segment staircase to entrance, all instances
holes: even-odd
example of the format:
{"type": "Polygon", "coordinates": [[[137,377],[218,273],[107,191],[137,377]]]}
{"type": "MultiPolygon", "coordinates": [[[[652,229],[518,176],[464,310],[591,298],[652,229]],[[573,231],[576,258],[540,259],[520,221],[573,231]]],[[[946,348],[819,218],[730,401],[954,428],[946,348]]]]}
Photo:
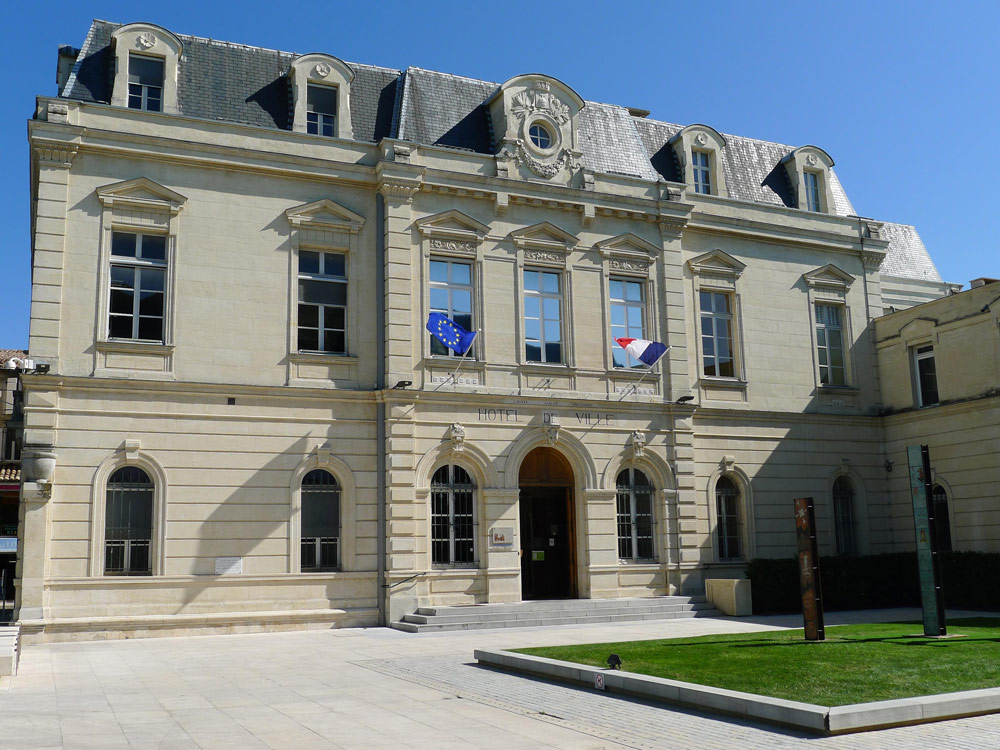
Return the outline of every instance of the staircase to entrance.
{"type": "Polygon", "coordinates": [[[508,603],[421,607],[414,613],[405,615],[400,621],[391,624],[392,628],[413,633],[517,627],[533,627],[559,625],[673,619],[722,615],[704,597],[664,596],[639,598],[540,600],[508,603]]]}

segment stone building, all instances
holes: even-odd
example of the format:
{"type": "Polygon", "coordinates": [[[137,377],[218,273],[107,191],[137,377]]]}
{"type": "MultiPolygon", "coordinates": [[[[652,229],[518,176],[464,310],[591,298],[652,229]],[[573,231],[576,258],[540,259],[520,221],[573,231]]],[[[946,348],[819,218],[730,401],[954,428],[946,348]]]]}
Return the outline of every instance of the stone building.
{"type": "Polygon", "coordinates": [[[368,624],[395,620],[418,606],[552,597],[607,598],[701,592],[704,578],[741,576],[747,559],[790,554],[793,544],[792,497],[815,496],[825,551],[876,552],[895,548],[872,318],[948,291],[913,229],[857,217],[824,150],[721,134],[708,125],[657,122],[638,110],[586,101],[565,83],[542,74],[518,75],[500,84],[423,70],[352,65],[325,53],[298,55],[176,34],[155,25],[94,22],[80,49],[61,48],[59,95],[39,98],[30,126],[33,266],[30,352],[52,372],[25,378],[25,470],[18,608],[28,639],[233,629],[368,624]],[[423,326],[436,310],[479,332],[469,357],[454,357],[423,326]],[[671,348],[650,373],[625,354],[613,337],[650,338],[671,348]]]}

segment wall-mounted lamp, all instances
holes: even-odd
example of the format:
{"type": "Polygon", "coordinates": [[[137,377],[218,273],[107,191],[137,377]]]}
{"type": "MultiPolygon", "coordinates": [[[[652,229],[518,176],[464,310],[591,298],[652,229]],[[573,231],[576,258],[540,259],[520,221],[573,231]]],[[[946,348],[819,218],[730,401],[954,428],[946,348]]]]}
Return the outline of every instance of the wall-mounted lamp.
{"type": "Polygon", "coordinates": [[[693,401],[695,397],[692,395],[685,395],[677,399],[674,403],[678,405],[684,404],[693,401]]]}
{"type": "Polygon", "coordinates": [[[394,385],[392,389],[405,389],[413,385],[412,381],[406,380],[401,380],[394,385]]]}
{"type": "Polygon", "coordinates": [[[893,469],[894,461],[891,459],[887,459],[885,464],[885,468],[886,472],[890,472],[891,473],[893,469]]]}

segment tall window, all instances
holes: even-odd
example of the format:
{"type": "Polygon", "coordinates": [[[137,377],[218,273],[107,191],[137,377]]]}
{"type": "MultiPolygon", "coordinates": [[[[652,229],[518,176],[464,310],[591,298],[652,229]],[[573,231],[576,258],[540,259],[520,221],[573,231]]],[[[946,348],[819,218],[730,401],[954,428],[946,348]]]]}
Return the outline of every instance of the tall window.
{"type": "Polygon", "coordinates": [[[740,501],[739,490],[733,481],[727,476],[722,476],[716,482],[716,511],[718,552],[720,560],[733,560],[742,558],[741,541],[741,526],[740,501]]]}
{"type": "MultiPolygon", "coordinates": [[[[467,330],[473,331],[472,296],[472,265],[467,262],[443,259],[430,259],[430,311],[443,313],[467,330]]],[[[431,337],[431,354],[436,355],[447,355],[452,352],[435,337],[431,337]]],[[[468,351],[466,356],[473,356],[474,344],[468,351]]]]}
{"type": "Polygon", "coordinates": [[[301,570],[305,572],[333,570],[338,568],[339,561],[340,505],[341,489],[333,474],[321,469],[309,471],[303,479],[301,487],[301,570]]]}
{"type": "Polygon", "coordinates": [[[820,377],[820,384],[838,386],[846,384],[841,315],[842,307],[826,304],[816,304],[815,308],[816,320],[816,331],[820,377]]]}
{"type": "Polygon", "coordinates": [[[856,553],[856,538],[854,507],[854,491],[850,480],[842,476],[836,479],[833,486],[833,512],[835,531],[836,551],[838,555],[852,555],[856,553]]]}
{"type": "Polygon", "coordinates": [[[151,575],[151,550],[154,486],[145,472],[138,467],[126,466],[115,471],[108,481],[106,495],[105,530],[105,575],[151,575]]]}
{"type": "Polygon", "coordinates": [[[933,485],[932,498],[934,512],[937,544],[937,548],[939,552],[952,550],[952,546],[950,526],[950,519],[948,509],[948,498],[946,490],[940,485],[933,485]]]}
{"type": "Polygon", "coordinates": [[[164,73],[164,61],[160,58],[151,57],[135,54],[128,54],[128,108],[158,112],[162,110],[162,104],[164,73]]]}
{"type": "Polygon", "coordinates": [[[114,231],[112,237],[108,334],[110,338],[163,342],[164,332],[165,286],[167,265],[165,236],[114,231]]]}
{"type": "Polygon", "coordinates": [[[621,471],[617,478],[617,518],[619,558],[623,560],[654,560],[653,519],[653,501],[654,489],[644,473],[638,469],[631,468],[621,471]]]}
{"type": "Polygon", "coordinates": [[[806,206],[808,211],[821,212],[820,181],[820,177],[816,172],[806,171],[803,173],[804,177],[806,196],[806,206]]]}
{"type": "Polygon", "coordinates": [[[695,192],[701,194],[711,194],[710,157],[709,153],[693,150],[692,153],[692,161],[695,192]]]}
{"type": "Polygon", "coordinates": [[[337,136],[336,123],[337,101],[337,89],[329,86],[307,84],[306,120],[307,133],[333,137],[337,136]]]}
{"type": "Polygon", "coordinates": [[[432,562],[436,564],[473,564],[475,560],[475,484],[466,470],[456,465],[441,466],[434,474],[431,483],[431,508],[432,562]]]}
{"type": "Polygon", "coordinates": [[[922,407],[937,404],[939,400],[934,353],[932,344],[915,348],[913,357],[914,361],[917,401],[917,406],[922,407]]]}
{"type": "MultiPolygon", "coordinates": [[[[646,339],[644,283],[638,280],[612,277],[610,281],[610,305],[612,338],[631,338],[646,339]]],[[[646,368],[644,364],[633,357],[620,347],[616,346],[612,349],[614,367],[631,368],[646,368]]]]}
{"type": "Polygon", "coordinates": [[[303,351],[314,351],[346,354],[346,318],[347,296],[346,262],[344,254],[303,250],[299,254],[298,303],[298,350],[303,351]]]}
{"type": "Polygon", "coordinates": [[[562,302],[561,277],[559,273],[548,271],[526,269],[524,273],[526,361],[533,362],[559,363],[563,361],[563,351],[561,322],[562,302]]]}
{"type": "Polygon", "coordinates": [[[706,291],[700,291],[700,312],[703,358],[703,372],[705,376],[736,377],[733,349],[733,324],[732,297],[729,293],[706,291]]]}

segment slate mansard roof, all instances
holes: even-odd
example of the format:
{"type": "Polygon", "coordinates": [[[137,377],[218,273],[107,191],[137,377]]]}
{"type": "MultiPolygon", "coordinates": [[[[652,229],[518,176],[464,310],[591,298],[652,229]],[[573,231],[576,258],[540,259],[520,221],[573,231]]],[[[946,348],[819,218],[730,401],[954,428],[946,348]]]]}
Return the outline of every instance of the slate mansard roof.
{"type": "MultiPolygon", "coordinates": [[[[501,84],[410,67],[406,71],[349,63],[356,76],[351,85],[351,118],[355,140],[377,142],[385,137],[487,154],[496,152],[486,101],[501,84]]],[[[181,115],[286,130],[291,130],[290,93],[286,76],[297,54],[177,34],[185,48],[179,65],[178,104],[181,115]]],[[[590,170],[651,180],[681,181],[669,141],[684,126],[632,116],[625,107],[588,101],[579,113],[578,130],[583,166],[590,170]]],[[[745,201],[795,207],[794,196],[781,161],[795,147],[726,134],[727,145],[721,156],[729,197],[745,201]]],[[[60,96],[77,100],[110,103],[113,69],[111,35],[120,25],[95,19],[60,96]]],[[[891,245],[882,271],[891,275],[937,282],[942,280],[914,228],[903,225],[886,225],[891,245]]],[[[844,216],[856,214],[834,171],[829,171],[834,213],[844,216]]]]}

